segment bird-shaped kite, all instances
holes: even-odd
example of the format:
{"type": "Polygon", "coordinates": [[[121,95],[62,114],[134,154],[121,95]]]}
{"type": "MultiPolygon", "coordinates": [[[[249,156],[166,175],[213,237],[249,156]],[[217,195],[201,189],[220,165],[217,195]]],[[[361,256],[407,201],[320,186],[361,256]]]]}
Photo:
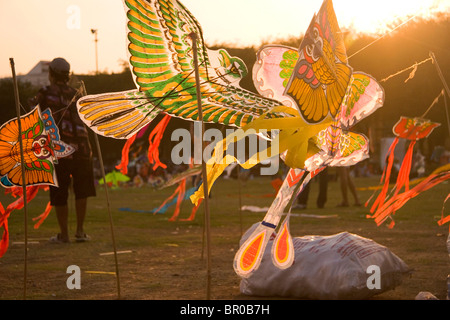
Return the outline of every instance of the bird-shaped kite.
{"type": "MultiPolygon", "coordinates": [[[[384,90],[373,77],[361,72],[354,72],[351,77],[346,93],[336,115],[334,122],[311,139],[319,150],[307,159],[303,168],[291,168],[286,177],[275,199],[261,223],[241,246],[235,257],[234,266],[236,273],[244,277],[248,277],[259,267],[265,248],[290,201],[301,192],[310,180],[327,166],[348,166],[353,165],[369,157],[368,140],[364,135],[348,131],[351,126],[374,112],[384,104],[384,90]]],[[[260,49],[257,54],[257,60],[253,70],[253,77],[256,89],[263,95],[282,101],[284,105],[295,108],[296,102],[292,97],[285,95],[285,88],[294,71],[295,61],[300,57],[296,49],[279,45],[268,45],[260,49]]],[[[289,228],[289,212],[277,234],[272,247],[272,259],[274,264],[281,269],[290,267],[294,260],[294,250],[289,228]]]]}
{"type": "MultiPolygon", "coordinates": [[[[58,159],[68,156],[76,149],[60,140],[59,131],[49,108],[41,112],[39,104],[32,111],[20,117],[20,123],[21,133],[19,129],[19,123],[17,119],[13,119],[0,126],[0,184],[5,187],[7,192],[19,197],[19,199],[10,204],[5,210],[0,202],[0,226],[4,229],[2,238],[0,242],[0,257],[7,251],[9,241],[8,220],[11,212],[20,209],[24,206],[23,192],[21,186],[26,186],[27,202],[31,201],[36,195],[40,188],[47,188],[52,185],[58,186],[55,168],[58,159]],[[20,137],[22,138],[23,164],[21,162],[22,154],[20,144],[20,137]],[[24,170],[25,182],[22,177],[22,166],[24,170]]],[[[51,209],[49,202],[44,213],[35,219],[39,219],[37,226],[47,217],[51,209]]]]}
{"type": "Polygon", "coordinates": [[[52,115],[50,109],[46,109],[42,114],[38,105],[32,111],[21,117],[21,124],[22,132],[20,133],[17,119],[13,119],[4,124],[0,127],[0,174],[1,178],[0,182],[4,187],[19,186],[28,186],[44,184],[58,186],[54,165],[58,159],[69,155],[75,151],[73,147],[60,140],[59,132],[52,115]],[[19,135],[22,135],[25,176],[25,181],[22,180],[21,151],[20,153],[19,135]]]}
{"type": "Polygon", "coordinates": [[[321,122],[328,114],[334,118],[338,114],[340,104],[346,92],[352,73],[352,69],[347,63],[347,57],[344,43],[333,8],[331,1],[324,1],[322,7],[312,20],[298,51],[299,57],[287,84],[284,93],[292,98],[296,102],[301,114],[307,122],[312,123],[321,122]]]}
{"type": "Polygon", "coordinates": [[[232,57],[223,49],[215,51],[206,48],[202,36],[201,27],[192,15],[179,1],[169,0],[124,0],[127,7],[129,51],[131,70],[138,89],[124,92],[87,96],[80,99],[78,103],[78,111],[83,121],[95,132],[106,137],[125,139],[130,138],[162,112],[166,114],[188,120],[198,120],[196,87],[194,70],[192,41],[190,35],[194,31],[198,36],[199,70],[201,81],[203,116],[204,121],[239,127],[266,113],[267,117],[285,117],[282,113],[267,113],[273,107],[281,105],[278,101],[266,98],[241,88],[238,83],[248,72],[244,62],[236,57],[232,57]]]}
{"type": "MultiPolygon", "coordinates": [[[[262,134],[270,133],[271,145],[265,150],[260,150],[240,166],[247,168],[273,156],[281,156],[287,165],[292,168],[261,225],[261,233],[250,237],[250,242],[242,246],[235,259],[240,265],[235,269],[241,276],[248,276],[258,265],[268,239],[278,225],[283,209],[287,204],[305,171],[306,160],[322,150],[319,133],[345,117],[352,122],[352,116],[340,113],[341,105],[347,92],[346,105],[350,106],[357,93],[352,91],[352,85],[357,83],[356,77],[352,78],[352,69],[347,63],[344,43],[334,12],[331,0],[325,0],[318,13],[313,19],[301,45],[281,97],[274,98],[266,94],[256,94],[241,88],[238,83],[247,73],[247,69],[241,59],[231,56],[224,50],[211,51],[205,46],[200,25],[188,10],[178,0],[125,0],[128,20],[128,35],[131,70],[138,90],[87,96],[80,99],[77,104],[80,117],[93,131],[103,136],[121,139],[133,139],[134,135],[161,113],[191,121],[198,121],[197,90],[200,85],[203,121],[240,128],[216,144],[213,155],[207,162],[207,178],[209,189],[229,163],[239,159],[225,155],[229,143],[243,139],[251,133],[262,134]],[[200,84],[195,82],[193,55],[194,49],[198,52],[200,84]],[[191,33],[196,33],[197,48],[192,47],[191,33]],[[292,106],[284,104],[285,97],[291,98],[292,106]]],[[[275,248],[278,267],[288,268],[294,259],[287,221],[280,228],[275,248]]],[[[343,138],[344,134],[335,134],[341,146],[340,151],[349,150],[349,154],[343,154],[340,158],[345,159],[368,146],[366,138],[354,145],[343,138]]],[[[320,165],[315,161],[307,168],[311,170],[302,185],[329,162],[325,157],[320,165]],[[317,170],[312,169],[313,165],[318,166],[317,170]]],[[[203,185],[190,198],[196,206],[203,197],[203,185]]],[[[374,109],[381,106],[374,102],[374,109]]],[[[352,114],[351,107],[346,109],[352,114]]],[[[381,93],[369,91],[375,95],[381,93]]],[[[378,103],[379,96],[374,96],[378,103]]],[[[331,159],[337,158],[335,153],[331,159]]]]}
{"type": "MultiPolygon", "coordinates": [[[[241,88],[238,83],[247,73],[247,68],[241,59],[231,56],[223,49],[212,51],[205,46],[200,25],[192,15],[178,0],[124,0],[127,16],[129,61],[137,89],[129,91],[86,96],[78,100],[77,107],[81,119],[96,133],[108,137],[119,139],[128,139],[127,148],[138,133],[161,113],[191,121],[198,121],[197,91],[191,34],[196,33],[198,58],[203,121],[242,128],[238,139],[242,139],[248,134],[246,129],[253,129],[258,135],[260,130],[280,129],[279,140],[279,150],[272,149],[273,153],[267,153],[265,159],[291,148],[287,158],[291,159],[290,155],[295,155],[295,159],[302,167],[308,151],[308,140],[325,127],[331,118],[315,126],[304,121],[297,110],[287,108],[277,101],[241,88]]],[[[214,181],[234,158],[224,161],[223,152],[217,151],[214,156],[220,159],[208,167],[208,180],[214,181]],[[220,161],[229,163],[217,165],[220,161]]],[[[193,200],[196,205],[203,191],[201,186],[193,200]]],[[[254,165],[265,158],[258,154],[257,161],[249,165],[254,165]]],[[[231,136],[225,142],[232,141],[231,136]]],[[[225,151],[226,146],[220,151],[225,151]]]]}

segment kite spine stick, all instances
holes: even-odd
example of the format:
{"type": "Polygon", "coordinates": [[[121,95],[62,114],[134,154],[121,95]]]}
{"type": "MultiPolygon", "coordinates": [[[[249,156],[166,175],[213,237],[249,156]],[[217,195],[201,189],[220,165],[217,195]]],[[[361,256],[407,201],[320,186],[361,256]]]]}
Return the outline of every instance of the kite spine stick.
{"type": "Polygon", "coordinates": [[[444,77],[443,76],[442,72],[439,66],[435,56],[433,52],[430,51],[429,54],[433,61],[433,64],[435,64],[436,69],[445,89],[448,96],[450,97],[450,91],[448,86],[446,82],[444,77]]]}
{"type": "Polygon", "coordinates": [[[189,35],[192,40],[193,56],[194,60],[195,76],[197,96],[198,118],[201,123],[202,151],[202,175],[204,195],[205,224],[206,232],[206,240],[207,262],[207,288],[206,299],[209,300],[210,299],[211,283],[211,246],[210,223],[210,218],[208,200],[208,186],[206,164],[203,158],[204,147],[203,135],[204,129],[204,125],[202,111],[202,102],[200,86],[200,82],[198,64],[197,39],[197,35],[194,31],[189,35]]]}
{"type": "Polygon", "coordinates": [[[20,117],[20,105],[18,87],[16,75],[15,70],[15,66],[14,59],[10,57],[10,61],[13,79],[14,91],[15,100],[17,116],[19,137],[18,138],[20,147],[21,165],[22,180],[24,213],[24,251],[24,294],[24,300],[26,300],[27,294],[27,258],[28,236],[27,231],[28,227],[28,223],[27,204],[26,183],[25,174],[23,145],[22,134],[21,122],[20,117]]]}
{"type": "MultiPolygon", "coordinates": [[[[109,216],[111,233],[113,247],[115,263],[115,269],[116,269],[115,273],[116,277],[117,289],[118,299],[121,299],[120,282],[118,263],[116,243],[115,240],[114,229],[110,206],[110,202],[109,198],[108,187],[106,181],[106,177],[103,160],[98,135],[94,133],[94,137],[98,153],[99,161],[104,183],[107,206],[109,216]]],[[[83,95],[86,95],[86,89],[83,81],[81,83],[83,95]]]]}
{"type": "MultiPolygon", "coordinates": [[[[443,75],[435,56],[433,52],[431,51],[430,50],[429,54],[433,61],[437,70],[437,72],[442,82],[448,97],[450,97],[450,91],[448,86],[443,75]]],[[[447,101],[445,95],[444,96],[445,106],[446,110],[447,122],[448,129],[450,135],[450,123],[448,110],[447,105],[447,101]]]]}

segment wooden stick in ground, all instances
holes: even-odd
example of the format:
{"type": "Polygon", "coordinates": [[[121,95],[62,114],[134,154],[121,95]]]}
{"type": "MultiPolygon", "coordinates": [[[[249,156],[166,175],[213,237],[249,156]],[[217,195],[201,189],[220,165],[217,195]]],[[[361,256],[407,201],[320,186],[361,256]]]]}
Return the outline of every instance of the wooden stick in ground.
{"type": "Polygon", "coordinates": [[[237,166],[237,176],[238,184],[239,202],[239,208],[240,226],[240,235],[242,238],[243,234],[243,226],[242,207],[242,200],[241,181],[241,171],[239,163],[237,166]]]}
{"type": "MultiPolygon", "coordinates": [[[[429,54],[433,61],[437,70],[437,72],[443,84],[445,90],[449,98],[450,96],[450,91],[447,82],[446,82],[438,63],[435,56],[433,52],[429,51],[431,52],[429,54]]],[[[449,132],[450,134],[450,123],[448,111],[447,106],[447,101],[445,95],[444,98],[445,106],[446,110],[447,122],[449,132]]]]}
{"type": "Polygon", "coordinates": [[[435,66],[437,70],[437,72],[442,82],[446,92],[449,97],[450,97],[450,91],[448,86],[443,75],[438,63],[435,56],[433,52],[432,53],[431,50],[429,54],[433,61],[433,63],[435,66]]]}
{"type": "Polygon", "coordinates": [[[202,100],[201,95],[199,74],[198,65],[197,38],[197,36],[193,31],[190,35],[192,41],[193,55],[194,59],[195,75],[197,95],[198,113],[198,118],[201,123],[202,152],[202,175],[204,195],[204,200],[203,200],[205,215],[206,241],[207,263],[207,290],[206,299],[209,300],[210,298],[211,284],[211,246],[210,217],[208,199],[208,184],[207,177],[206,164],[203,158],[204,144],[203,137],[204,127],[202,111],[202,100]]]}
{"type": "MultiPolygon", "coordinates": [[[[109,217],[111,233],[113,248],[115,263],[115,269],[117,288],[118,299],[121,299],[120,282],[118,262],[117,251],[115,239],[114,228],[112,216],[110,208],[110,203],[107,183],[106,182],[106,177],[103,160],[100,146],[99,141],[97,134],[94,134],[94,137],[98,153],[99,161],[104,183],[107,206],[108,213],[109,217]]],[[[83,82],[80,84],[82,85],[83,95],[86,95],[86,90],[83,82]]]]}
{"type": "Polygon", "coordinates": [[[24,213],[24,251],[24,299],[26,299],[27,295],[27,265],[28,235],[28,222],[27,203],[26,184],[24,162],[24,155],[22,135],[22,131],[20,115],[20,105],[18,87],[16,75],[15,70],[15,66],[14,59],[10,57],[10,61],[13,79],[14,91],[18,125],[20,151],[21,161],[22,183],[23,191],[24,213]]]}

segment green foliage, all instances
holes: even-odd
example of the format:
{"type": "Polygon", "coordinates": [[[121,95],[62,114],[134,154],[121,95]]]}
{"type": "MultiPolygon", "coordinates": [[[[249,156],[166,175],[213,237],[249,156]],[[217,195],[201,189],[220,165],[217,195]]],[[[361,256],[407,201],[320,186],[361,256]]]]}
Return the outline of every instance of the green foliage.
{"type": "MultiPolygon", "coordinates": [[[[16,117],[17,117],[16,105],[15,101],[13,81],[12,78],[5,78],[0,80],[0,106],[1,110],[0,117],[0,124],[2,124],[16,117]]],[[[21,104],[25,109],[21,108],[21,114],[25,114],[28,109],[28,100],[34,96],[39,88],[34,87],[30,82],[26,82],[18,81],[19,100],[21,104]]]]}
{"type": "MultiPolygon", "coordinates": [[[[385,78],[428,58],[430,50],[434,53],[447,83],[450,79],[450,61],[449,57],[450,39],[450,20],[448,15],[442,15],[434,20],[421,20],[417,18],[393,32],[380,39],[366,35],[344,30],[349,63],[355,71],[361,71],[370,74],[380,81],[385,78]]],[[[383,137],[392,136],[392,128],[401,116],[418,117],[425,112],[442,89],[443,85],[436,71],[436,66],[430,61],[419,66],[414,77],[405,83],[412,69],[381,83],[385,91],[386,97],[384,107],[357,125],[354,129],[367,135],[370,127],[372,132],[371,141],[375,151],[372,157],[376,157],[380,149],[379,141],[383,137]]],[[[83,81],[89,94],[95,94],[136,89],[130,70],[124,61],[124,72],[113,74],[102,73],[97,75],[76,75],[72,77],[72,84],[77,86],[79,81],[83,81]]],[[[274,39],[269,38],[258,46],[239,48],[232,44],[227,43],[207,45],[211,49],[225,48],[231,55],[241,58],[248,67],[249,73],[240,83],[243,88],[256,92],[251,75],[253,66],[256,60],[256,53],[259,48],[268,44],[279,44],[297,48],[300,44],[302,37],[294,37],[274,39]]],[[[441,124],[426,141],[420,141],[418,148],[429,158],[434,146],[444,144],[449,132],[443,97],[425,117],[441,124]]],[[[11,79],[0,79],[0,106],[2,110],[0,117],[2,123],[16,116],[13,88],[11,79]]],[[[105,163],[116,163],[120,158],[124,141],[99,137],[105,163]]],[[[170,157],[170,132],[176,128],[183,127],[189,129],[189,123],[175,118],[170,122],[162,144],[165,146],[161,152],[161,158],[170,157]]],[[[20,99],[23,104],[39,90],[28,83],[19,82],[20,99]]],[[[151,129],[159,118],[150,125],[151,129]]]]}

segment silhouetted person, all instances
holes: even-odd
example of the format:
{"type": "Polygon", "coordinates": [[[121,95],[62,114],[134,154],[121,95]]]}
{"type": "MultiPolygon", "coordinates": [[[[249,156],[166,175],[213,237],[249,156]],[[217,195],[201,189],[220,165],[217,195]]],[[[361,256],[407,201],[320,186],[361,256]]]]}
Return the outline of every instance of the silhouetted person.
{"type": "MultiPolygon", "coordinates": [[[[325,204],[327,200],[328,176],[328,168],[326,168],[318,174],[315,178],[319,179],[319,191],[316,203],[318,208],[324,208],[325,204]]],[[[305,187],[303,191],[299,195],[297,200],[297,204],[292,209],[306,209],[310,190],[311,180],[305,187]]]]}
{"type": "Polygon", "coordinates": [[[348,207],[349,205],[348,195],[348,191],[349,189],[354,198],[355,203],[353,204],[356,206],[361,206],[361,204],[354,184],[352,179],[350,175],[350,169],[347,167],[337,167],[338,171],[340,180],[341,191],[342,195],[342,202],[337,206],[340,207],[348,207]]]}
{"type": "Polygon", "coordinates": [[[84,232],[84,223],[87,207],[87,197],[96,196],[94,180],[92,157],[92,152],[88,136],[88,132],[84,124],[79,118],[76,106],[76,90],[68,85],[70,70],[70,65],[64,58],[56,58],[49,64],[49,77],[50,85],[42,88],[32,102],[40,105],[41,111],[50,108],[59,131],[61,140],[75,148],[75,152],[67,157],[59,159],[55,167],[59,187],[50,186],[50,202],[55,208],[60,231],[56,236],[50,238],[50,242],[57,243],[69,242],[68,223],[68,195],[71,182],[75,196],[75,204],[77,223],[75,238],[77,242],[87,241],[91,238],[84,232]]]}

